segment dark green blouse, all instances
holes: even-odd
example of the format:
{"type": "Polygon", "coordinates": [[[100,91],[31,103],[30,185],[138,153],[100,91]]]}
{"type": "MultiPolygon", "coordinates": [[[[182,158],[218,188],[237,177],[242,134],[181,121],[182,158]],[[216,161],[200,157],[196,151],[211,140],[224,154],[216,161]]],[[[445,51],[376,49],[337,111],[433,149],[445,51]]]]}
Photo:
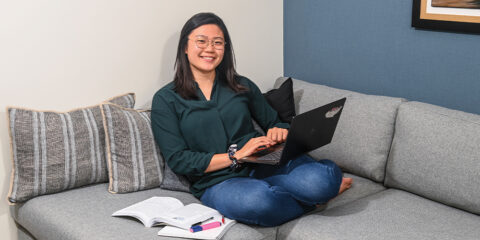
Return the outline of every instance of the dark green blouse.
{"type": "Polygon", "coordinates": [[[238,150],[251,138],[261,136],[253,127],[252,118],[256,120],[263,129],[267,130],[273,127],[289,128],[289,124],[280,122],[277,112],[268,104],[257,86],[251,81],[244,77],[237,77],[238,82],[250,90],[244,93],[236,93],[228,87],[226,83],[217,77],[215,80],[211,95],[211,99],[207,101],[201,90],[197,87],[197,94],[200,100],[185,100],[173,90],[174,86],[173,81],[155,93],[152,104],[152,127],[155,139],[168,165],[175,173],[187,176],[192,183],[190,190],[199,199],[207,188],[232,177],[244,177],[249,175],[253,165],[246,164],[241,168],[235,171],[227,168],[208,173],[204,173],[214,154],[226,153],[230,144],[238,144],[238,150]]]}

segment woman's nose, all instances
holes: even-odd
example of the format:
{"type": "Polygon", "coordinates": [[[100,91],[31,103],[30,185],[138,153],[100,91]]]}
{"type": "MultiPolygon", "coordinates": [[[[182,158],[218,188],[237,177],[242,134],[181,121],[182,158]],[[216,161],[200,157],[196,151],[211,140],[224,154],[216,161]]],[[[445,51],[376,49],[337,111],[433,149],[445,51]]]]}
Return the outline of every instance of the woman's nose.
{"type": "Polygon", "coordinates": [[[207,45],[205,49],[206,50],[211,51],[215,51],[214,44],[214,42],[213,41],[209,41],[208,43],[207,41],[207,45]]]}

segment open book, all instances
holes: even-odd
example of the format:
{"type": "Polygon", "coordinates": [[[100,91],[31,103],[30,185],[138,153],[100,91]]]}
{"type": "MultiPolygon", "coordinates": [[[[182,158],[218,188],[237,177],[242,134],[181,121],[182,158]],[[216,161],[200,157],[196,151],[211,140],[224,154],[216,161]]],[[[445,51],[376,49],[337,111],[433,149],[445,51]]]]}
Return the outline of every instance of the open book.
{"type": "Polygon", "coordinates": [[[163,224],[170,225],[188,230],[189,230],[192,225],[211,219],[216,216],[221,216],[219,212],[216,210],[203,205],[194,203],[184,206],[182,202],[175,198],[169,197],[153,197],[137,203],[113,213],[112,216],[127,216],[134,217],[141,221],[146,227],[150,227],[163,224]]]}
{"type": "MultiPolygon", "coordinates": [[[[188,230],[178,228],[169,226],[166,226],[159,231],[157,235],[161,236],[176,237],[194,239],[204,239],[213,240],[220,239],[231,226],[237,222],[231,219],[225,218],[225,223],[219,227],[202,231],[192,233],[188,230]]],[[[220,221],[220,223],[223,216],[219,215],[210,220],[204,223],[206,224],[215,221],[220,221]]]]}

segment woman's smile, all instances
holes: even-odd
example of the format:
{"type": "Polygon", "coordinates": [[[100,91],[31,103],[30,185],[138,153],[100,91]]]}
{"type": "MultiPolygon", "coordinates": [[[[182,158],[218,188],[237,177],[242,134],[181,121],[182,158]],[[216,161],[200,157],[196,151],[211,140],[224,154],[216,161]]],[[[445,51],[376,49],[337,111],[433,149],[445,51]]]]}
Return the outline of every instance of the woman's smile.
{"type": "Polygon", "coordinates": [[[217,25],[213,24],[207,24],[199,27],[192,31],[188,38],[189,40],[186,47],[185,52],[187,55],[193,74],[200,73],[204,74],[209,73],[214,73],[216,68],[219,66],[223,59],[224,53],[223,45],[224,39],[224,35],[221,29],[217,25]],[[216,46],[220,43],[221,46],[216,46]]]}

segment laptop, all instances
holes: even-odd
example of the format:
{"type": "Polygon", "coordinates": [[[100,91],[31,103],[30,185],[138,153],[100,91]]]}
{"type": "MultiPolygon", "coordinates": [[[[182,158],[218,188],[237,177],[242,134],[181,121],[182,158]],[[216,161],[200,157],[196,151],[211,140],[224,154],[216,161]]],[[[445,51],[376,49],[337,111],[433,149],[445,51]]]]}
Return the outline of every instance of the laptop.
{"type": "Polygon", "coordinates": [[[287,163],[288,161],[306,153],[328,144],[331,142],[338,122],[342,111],[346,101],[346,97],[341,99],[298,115],[293,118],[287,137],[286,142],[272,146],[268,148],[259,151],[251,155],[241,159],[242,162],[247,162],[264,164],[279,165],[287,163]]]}

